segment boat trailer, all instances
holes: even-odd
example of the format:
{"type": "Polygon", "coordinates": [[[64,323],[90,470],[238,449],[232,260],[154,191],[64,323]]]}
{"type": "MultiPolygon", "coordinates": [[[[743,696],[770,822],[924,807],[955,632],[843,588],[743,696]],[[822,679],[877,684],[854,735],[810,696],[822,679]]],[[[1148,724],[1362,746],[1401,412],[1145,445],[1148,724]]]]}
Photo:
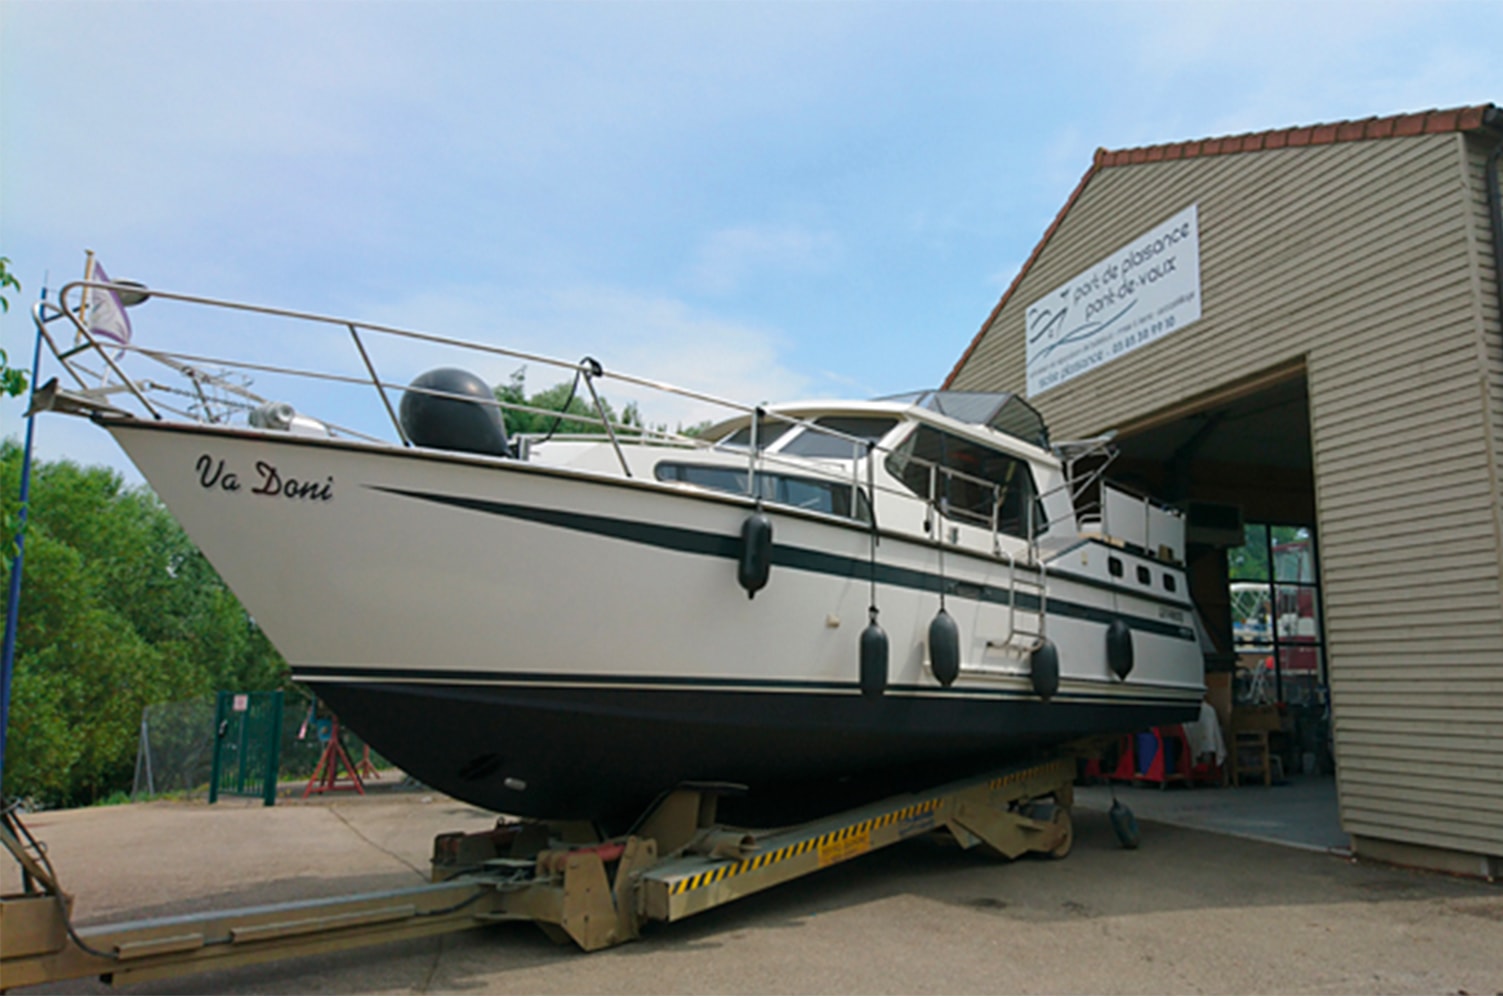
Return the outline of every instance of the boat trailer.
{"type": "Polygon", "coordinates": [[[1011,860],[1031,852],[1061,858],[1071,849],[1075,756],[1060,756],[1040,763],[1000,770],[778,830],[754,831],[720,825],[716,818],[718,800],[735,786],[688,784],[667,792],[628,836],[600,842],[590,824],[506,823],[481,833],[443,833],[435,838],[430,885],[406,889],[82,928],[71,926],[71,904],[42,849],[15,818],[7,815],[0,837],[23,868],[24,893],[0,899],[0,990],[94,976],[118,985],[457,931],[496,922],[532,921],[554,939],[592,951],[635,940],[649,922],[673,922],[915,837],[941,834],[966,849],[979,847],[1011,860]]]}

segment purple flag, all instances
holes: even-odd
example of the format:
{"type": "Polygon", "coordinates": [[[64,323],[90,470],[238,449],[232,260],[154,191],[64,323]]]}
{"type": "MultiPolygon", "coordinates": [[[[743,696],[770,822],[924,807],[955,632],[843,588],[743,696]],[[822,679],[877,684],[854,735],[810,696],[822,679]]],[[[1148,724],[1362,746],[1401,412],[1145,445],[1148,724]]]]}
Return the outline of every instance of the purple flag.
{"type": "MultiPolygon", "coordinates": [[[[111,289],[89,288],[88,293],[88,305],[86,325],[93,336],[116,343],[123,347],[130,343],[132,332],[125,308],[116,292],[111,289]]],[[[110,281],[103,268],[96,262],[93,269],[93,281],[106,283],[110,281]]]]}

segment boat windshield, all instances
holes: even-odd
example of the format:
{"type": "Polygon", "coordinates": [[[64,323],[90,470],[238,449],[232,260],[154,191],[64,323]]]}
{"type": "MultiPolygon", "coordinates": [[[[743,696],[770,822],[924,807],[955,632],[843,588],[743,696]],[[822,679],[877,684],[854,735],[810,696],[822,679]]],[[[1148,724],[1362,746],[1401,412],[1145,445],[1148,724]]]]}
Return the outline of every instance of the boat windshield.
{"type": "Polygon", "coordinates": [[[864,458],[865,448],[862,443],[877,443],[897,424],[896,418],[857,416],[829,416],[819,418],[814,428],[805,428],[780,449],[780,454],[809,458],[846,459],[864,458]]]}
{"type": "Polygon", "coordinates": [[[1001,532],[1024,538],[1041,530],[1045,522],[1029,462],[922,423],[891,452],[885,461],[888,471],[921,499],[937,498],[947,516],[983,525],[995,524],[1001,532]]]}
{"type": "MultiPolygon", "coordinates": [[[[795,425],[791,422],[774,418],[766,418],[757,423],[757,451],[764,451],[795,425]]],[[[751,439],[752,425],[749,423],[716,443],[719,446],[745,449],[749,447],[751,439]]]]}

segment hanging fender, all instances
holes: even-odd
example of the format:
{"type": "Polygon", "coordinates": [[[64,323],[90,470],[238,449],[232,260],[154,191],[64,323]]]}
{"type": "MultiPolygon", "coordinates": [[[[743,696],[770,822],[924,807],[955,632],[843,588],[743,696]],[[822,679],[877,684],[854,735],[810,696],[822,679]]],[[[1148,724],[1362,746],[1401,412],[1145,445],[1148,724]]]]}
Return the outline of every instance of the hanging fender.
{"type": "Polygon", "coordinates": [[[941,608],[930,623],[928,634],[928,647],[931,669],[935,677],[943,687],[949,688],[958,677],[960,665],[960,638],[958,625],[945,609],[941,608]]]}
{"type": "Polygon", "coordinates": [[[885,632],[877,622],[877,613],[874,607],[870,611],[869,624],[860,635],[860,688],[863,695],[869,699],[882,697],[888,678],[888,640],[885,632]]]}
{"type": "Polygon", "coordinates": [[[1108,667],[1119,680],[1125,680],[1134,667],[1134,654],[1131,630],[1124,620],[1115,617],[1108,626],[1106,633],[1106,653],[1108,667]]]}
{"type": "Polygon", "coordinates": [[[1044,702],[1049,700],[1059,691],[1060,681],[1059,657],[1057,648],[1051,640],[1044,638],[1029,656],[1029,661],[1031,680],[1034,691],[1044,702]]]}
{"type": "Polygon", "coordinates": [[[772,551],[772,523],[766,515],[759,510],[746,518],[742,525],[740,541],[741,545],[737,571],[738,582],[747,592],[749,599],[767,584],[770,574],[772,551]]]}

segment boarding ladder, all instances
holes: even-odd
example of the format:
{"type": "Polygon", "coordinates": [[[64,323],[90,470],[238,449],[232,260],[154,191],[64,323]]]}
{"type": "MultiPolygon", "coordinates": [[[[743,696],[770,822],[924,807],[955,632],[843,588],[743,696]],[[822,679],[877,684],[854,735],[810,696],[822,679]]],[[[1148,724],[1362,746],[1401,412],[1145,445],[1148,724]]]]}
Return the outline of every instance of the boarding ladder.
{"type": "MultiPolygon", "coordinates": [[[[986,640],[986,649],[996,651],[1006,658],[1026,659],[1046,641],[1048,594],[1047,567],[1042,557],[1033,520],[1033,506],[1029,505],[1025,530],[1028,541],[1026,552],[1021,556],[1025,569],[1021,574],[1019,567],[1020,557],[1002,545],[1003,534],[1000,529],[1001,487],[994,485],[994,500],[991,517],[992,557],[1007,564],[1007,631],[1003,638],[986,640]],[[1028,628],[1020,621],[1019,605],[1026,602],[1036,608],[1036,624],[1028,628]],[[1036,576],[1030,571],[1036,569],[1036,576]]],[[[961,673],[980,675],[993,675],[999,672],[994,668],[961,665],[961,673]]],[[[1001,672],[1012,675],[1018,672],[1010,668],[1001,672]]]]}
{"type": "MultiPolygon", "coordinates": [[[[1034,557],[1029,561],[1038,568],[1037,578],[1030,579],[1018,573],[1018,559],[1009,552],[1000,552],[997,558],[1005,560],[1008,566],[1008,603],[1007,634],[1003,639],[986,639],[986,648],[997,650],[1004,654],[1024,658],[1042,645],[1046,638],[1047,594],[1047,567],[1037,556],[1036,547],[1030,544],[1030,552],[1034,557]],[[1037,622],[1031,629],[1019,622],[1018,607],[1021,601],[1030,598],[1037,608],[1037,622]]],[[[989,673],[993,671],[962,667],[962,672],[989,673]]]]}

